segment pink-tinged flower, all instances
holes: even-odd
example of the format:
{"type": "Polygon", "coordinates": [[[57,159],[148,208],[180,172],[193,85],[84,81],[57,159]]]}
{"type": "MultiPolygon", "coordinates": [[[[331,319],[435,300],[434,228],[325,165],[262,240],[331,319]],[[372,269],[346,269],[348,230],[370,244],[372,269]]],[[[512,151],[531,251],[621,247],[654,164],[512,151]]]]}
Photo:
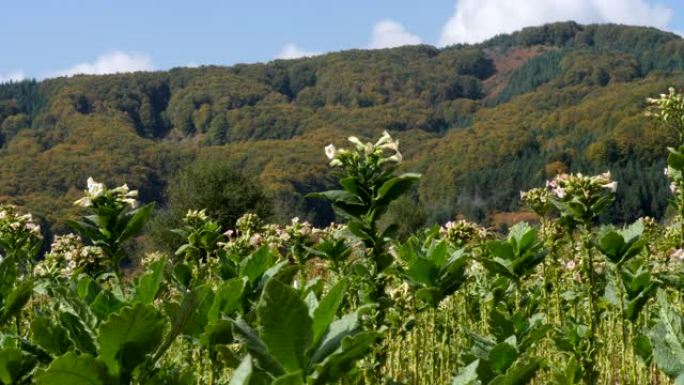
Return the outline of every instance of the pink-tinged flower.
{"type": "Polygon", "coordinates": [[[682,248],[678,248],[670,254],[670,257],[676,259],[680,261],[684,260],[684,251],[682,248]]]}
{"type": "Polygon", "coordinates": [[[565,268],[570,271],[574,270],[576,267],[576,262],[573,260],[571,260],[565,263],[565,268]]]}
{"type": "Polygon", "coordinates": [[[673,182],[672,182],[669,187],[671,192],[674,193],[676,192],[677,188],[676,184],[673,182]]]}

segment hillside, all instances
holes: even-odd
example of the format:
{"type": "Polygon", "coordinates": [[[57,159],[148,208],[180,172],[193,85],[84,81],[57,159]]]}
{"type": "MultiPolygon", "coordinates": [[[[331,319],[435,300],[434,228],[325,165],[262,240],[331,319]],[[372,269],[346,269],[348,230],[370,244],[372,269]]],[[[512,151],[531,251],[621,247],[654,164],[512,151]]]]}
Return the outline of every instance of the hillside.
{"type": "Polygon", "coordinates": [[[352,50],[303,59],[223,67],[179,68],[161,72],[63,78],[0,85],[0,199],[27,206],[50,223],[73,213],[72,204],[89,175],[113,185],[125,182],[141,191],[142,200],[164,202],[164,187],[170,176],[198,157],[229,163],[247,174],[257,176],[275,200],[276,221],[299,215],[323,224],[333,219],[329,210],[320,210],[320,203],[305,200],[303,194],[332,185],[322,147],[331,141],[342,145],[346,136],[376,137],[385,129],[400,139],[406,160],[404,168],[425,173],[413,199],[429,220],[444,221],[458,214],[480,220],[500,219],[519,210],[518,193],[563,170],[591,172],[610,169],[621,185],[611,221],[629,220],[642,215],[663,216],[667,199],[667,184],[662,172],[667,132],[642,116],[646,96],[660,93],[671,85],[684,86],[684,38],[650,28],[609,25],[580,25],[570,22],[525,29],[510,35],[502,35],[478,45],[437,48],[423,45],[379,50],[352,50]]]}

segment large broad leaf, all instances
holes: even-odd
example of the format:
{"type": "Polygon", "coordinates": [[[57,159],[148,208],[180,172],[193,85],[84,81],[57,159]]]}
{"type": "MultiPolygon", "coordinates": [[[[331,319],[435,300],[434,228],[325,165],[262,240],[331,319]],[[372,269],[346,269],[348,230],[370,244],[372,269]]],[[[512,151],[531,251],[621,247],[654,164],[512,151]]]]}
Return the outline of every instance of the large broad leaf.
{"type": "Polygon", "coordinates": [[[457,376],[453,379],[452,385],[479,385],[480,383],[478,378],[477,371],[480,362],[479,360],[475,360],[467,366],[460,371],[457,376]]]}
{"type": "Polygon", "coordinates": [[[132,306],[126,307],[112,316],[100,326],[98,340],[100,347],[100,356],[112,372],[116,373],[120,371],[128,373],[143,362],[147,354],[154,352],[161,343],[166,321],[163,316],[152,306],[138,303],[132,306]]]}
{"type": "Polygon", "coordinates": [[[119,300],[114,293],[106,289],[102,289],[104,290],[99,291],[90,305],[90,308],[97,317],[102,320],[108,318],[111,313],[118,311],[126,304],[119,300]]]}
{"type": "Polygon", "coordinates": [[[147,273],[140,278],[137,285],[136,299],[144,304],[151,304],[157,296],[164,276],[164,270],[166,266],[166,259],[163,258],[151,264],[147,273]]]}
{"type": "Polygon", "coordinates": [[[500,240],[494,240],[496,241],[491,241],[486,244],[487,249],[489,253],[496,257],[507,260],[512,260],[515,256],[515,251],[513,247],[509,242],[500,240]]]}
{"type": "Polygon", "coordinates": [[[302,371],[292,372],[277,378],[270,385],[304,385],[304,381],[302,375],[302,371]]]}
{"type": "Polygon", "coordinates": [[[86,354],[81,355],[71,352],[55,359],[50,365],[47,370],[36,377],[36,385],[104,385],[112,383],[106,372],[106,367],[103,363],[91,356],[86,354]]]}
{"type": "Polygon", "coordinates": [[[253,369],[252,358],[249,354],[244,357],[239,366],[235,370],[232,375],[230,380],[229,385],[250,385],[250,380],[252,376],[254,368],[253,369]]]}
{"type": "Polygon", "coordinates": [[[9,294],[14,286],[17,276],[17,264],[15,258],[11,257],[5,257],[0,263],[0,298],[4,300],[9,294]]]}
{"type": "Polygon", "coordinates": [[[33,335],[33,341],[50,354],[57,356],[66,353],[72,345],[68,335],[68,331],[60,324],[49,318],[41,316],[36,316],[31,323],[31,331],[33,335]]]}
{"type": "Polygon", "coordinates": [[[267,270],[273,266],[275,262],[275,258],[270,251],[268,245],[263,246],[251,254],[241,263],[240,270],[240,275],[248,278],[250,285],[254,285],[257,281],[267,270]]]}
{"type": "Polygon", "coordinates": [[[663,291],[657,293],[659,308],[659,322],[649,331],[649,336],[651,340],[653,349],[653,358],[657,366],[671,378],[675,378],[684,373],[684,336],[682,330],[682,319],[671,307],[663,291]]]}
{"type": "Polygon", "coordinates": [[[533,379],[539,369],[543,367],[544,360],[539,358],[534,358],[524,362],[519,362],[509,369],[505,375],[500,375],[494,378],[489,384],[492,385],[526,385],[533,379]]]}
{"type": "Polygon", "coordinates": [[[278,361],[272,356],[263,340],[258,335],[244,320],[238,320],[233,323],[233,333],[245,346],[248,351],[258,363],[260,367],[267,371],[274,376],[279,376],[285,373],[284,369],[278,361]]]}
{"type": "Polygon", "coordinates": [[[626,243],[621,235],[614,231],[610,231],[605,234],[599,239],[599,249],[605,256],[609,258],[611,262],[616,263],[620,261],[624,252],[626,247],[626,243]]]}
{"type": "Polygon", "coordinates": [[[225,345],[234,342],[232,328],[233,322],[230,320],[221,319],[207,325],[204,332],[200,337],[200,341],[203,346],[213,349],[217,345],[225,345]]]}
{"type": "Polygon", "coordinates": [[[321,385],[335,383],[352,369],[357,361],[366,356],[372,349],[374,345],[381,337],[380,333],[372,331],[365,331],[343,338],[338,348],[330,354],[321,362],[315,366],[315,372],[313,375],[315,385],[321,385]]]}
{"type": "Polygon", "coordinates": [[[28,280],[18,285],[8,296],[5,301],[2,311],[2,315],[0,318],[0,323],[8,322],[6,321],[20,312],[23,307],[28,301],[32,294],[34,285],[32,281],[28,280]]]}
{"type": "Polygon", "coordinates": [[[257,314],[260,334],[269,351],[282,365],[289,372],[300,370],[305,367],[304,353],[309,347],[313,338],[312,320],[308,313],[308,308],[295,289],[276,280],[271,280],[266,285],[256,310],[257,314]]]}
{"type": "Polygon", "coordinates": [[[5,384],[13,384],[18,383],[18,379],[25,375],[33,369],[37,362],[37,360],[32,356],[27,354],[21,350],[13,347],[10,347],[0,350],[0,381],[5,384]]]}
{"type": "Polygon", "coordinates": [[[97,350],[93,338],[91,334],[79,317],[69,312],[62,312],[59,316],[60,323],[68,330],[71,339],[74,345],[79,351],[93,355],[97,355],[97,350]]]}
{"type": "Polygon", "coordinates": [[[336,284],[334,285],[320,302],[313,313],[313,345],[317,344],[320,339],[327,330],[334,318],[344,298],[345,293],[348,286],[346,280],[341,280],[336,284]]]}
{"type": "Polygon", "coordinates": [[[208,319],[209,323],[214,323],[221,318],[221,315],[230,316],[241,307],[242,298],[245,287],[245,281],[239,278],[235,278],[221,283],[218,288],[212,304],[208,312],[208,319]]]}
{"type": "Polygon", "coordinates": [[[510,229],[508,237],[509,242],[512,244],[516,254],[519,255],[527,251],[533,247],[536,241],[537,235],[537,230],[525,222],[521,222],[516,224],[510,229]]]}
{"type": "Polygon", "coordinates": [[[129,214],[129,218],[126,227],[122,232],[118,239],[119,242],[123,242],[139,234],[144,226],[147,222],[151,215],[155,205],[154,202],[152,202],[137,209],[130,213],[129,214]]]}
{"type": "Polygon", "coordinates": [[[375,198],[377,205],[387,205],[405,193],[421,178],[421,174],[411,173],[407,173],[396,177],[394,177],[385,182],[380,188],[375,198]]]}
{"type": "Polygon", "coordinates": [[[500,374],[506,372],[508,369],[516,359],[518,355],[517,350],[513,346],[505,342],[503,342],[496,345],[489,353],[489,363],[492,370],[496,373],[500,374]]]}
{"type": "Polygon", "coordinates": [[[310,193],[306,195],[306,198],[318,199],[322,199],[327,200],[333,202],[341,202],[353,205],[361,205],[362,203],[357,196],[347,191],[343,190],[328,190],[330,191],[310,193]]]}

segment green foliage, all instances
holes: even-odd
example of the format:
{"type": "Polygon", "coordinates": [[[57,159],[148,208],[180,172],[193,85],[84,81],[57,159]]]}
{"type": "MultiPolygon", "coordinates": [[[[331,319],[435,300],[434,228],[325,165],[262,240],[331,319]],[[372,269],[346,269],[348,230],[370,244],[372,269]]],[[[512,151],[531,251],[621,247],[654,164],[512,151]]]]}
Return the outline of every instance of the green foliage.
{"type": "Polygon", "coordinates": [[[168,190],[168,203],[159,216],[152,221],[151,230],[152,234],[160,243],[173,246],[177,248],[180,244],[178,236],[168,233],[168,228],[178,228],[183,224],[180,220],[190,210],[197,210],[204,209],[207,214],[215,219],[215,225],[225,229],[234,227],[238,218],[248,212],[254,213],[263,218],[268,218],[272,211],[270,200],[258,183],[253,179],[236,170],[234,166],[211,159],[204,159],[197,162],[177,175],[172,181],[168,190]]]}

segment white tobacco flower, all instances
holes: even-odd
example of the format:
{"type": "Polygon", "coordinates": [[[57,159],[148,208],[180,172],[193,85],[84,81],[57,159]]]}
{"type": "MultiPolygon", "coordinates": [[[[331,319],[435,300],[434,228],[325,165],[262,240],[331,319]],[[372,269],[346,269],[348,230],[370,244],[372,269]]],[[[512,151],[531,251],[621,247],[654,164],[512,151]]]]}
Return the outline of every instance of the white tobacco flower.
{"type": "Polygon", "coordinates": [[[670,257],[676,259],[680,261],[684,260],[684,250],[681,248],[679,248],[677,249],[671,253],[670,257]]]}
{"type": "Polygon", "coordinates": [[[325,147],[325,153],[327,158],[331,160],[335,158],[336,152],[336,148],[333,144],[329,144],[329,145],[325,147]]]}
{"type": "Polygon", "coordinates": [[[675,193],[677,189],[676,183],[672,182],[669,187],[670,191],[673,193],[675,193]]]}
{"type": "Polygon", "coordinates": [[[566,193],[564,189],[559,187],[555,188],[552,191],[557,197],[561,199],[565,197],[566,195],[566,193]]]}
{"type": "Polygon", "coordinates": [[[399,163],[401,163],[403,159],[403,156],[398,150],[395,154],[387,158],[387,161],[399,163]]]}
{"type": "Polygon", "coordinates": [[[355,136],[350,136],[348,139],[348,141],[354,144],[360,149],[364,148],[365,146],[365,144],[359,139],[355,136]]]}
{"type": "Polygon", "coordinates": [[[100,196],[104,193],[105,189],[105,187],[103,183],[99,183],[94,181],[93,177],[89,177],[87,181],[87,188],[88,194],[92,197],[90,198],[95,198],[100,196]]]}
{"type": "Polygon", "coordinates": [[[603,185],[603,187],[608,189],[613,192],[616,192],[618,184],[618,182],[617,181],[613,181],[613,182],[603,185]]]}
{"type": "Polygon", "coordinates": [[[382,135],[375,144],[376,147],[381,147],[381,148],[385,145],[392,142],[392,139],[389,133],[385,130],[382,135]]]}

